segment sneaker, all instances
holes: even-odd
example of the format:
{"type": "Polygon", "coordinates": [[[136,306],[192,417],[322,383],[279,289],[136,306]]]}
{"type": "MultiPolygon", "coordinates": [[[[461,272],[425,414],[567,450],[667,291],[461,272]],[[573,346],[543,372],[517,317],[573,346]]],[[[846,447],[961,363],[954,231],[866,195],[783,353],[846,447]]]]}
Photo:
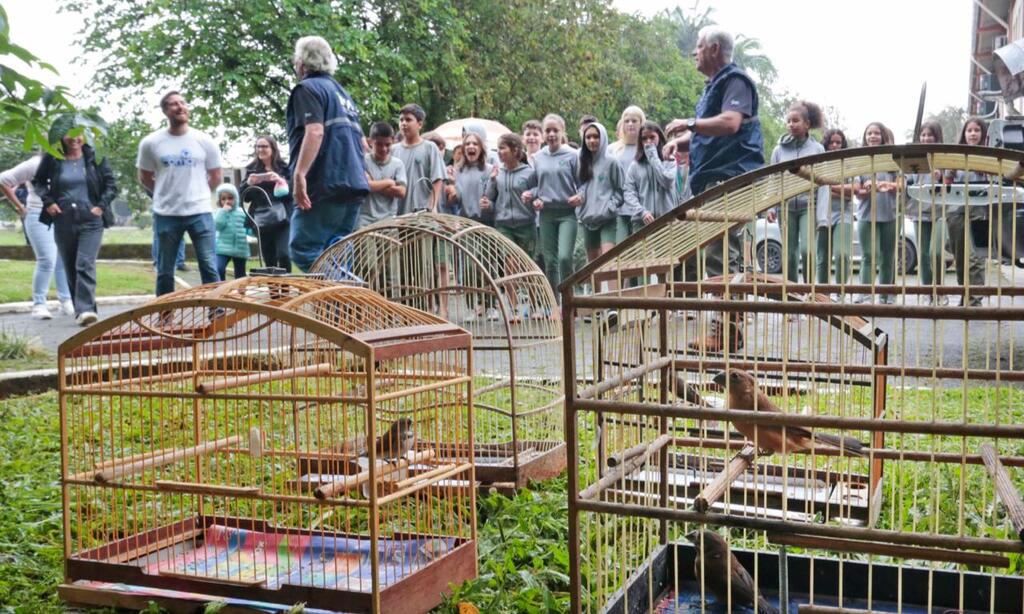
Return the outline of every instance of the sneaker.
{"type": "Polygon", "coordinates": [[[981,297],[976,297],[970,297],[967,303],[967,307],[979,307],[983,305],[983,301],[981,297]]]}
{"type": "Polygon", "coordinates": [[[87,326],[92,324],[98,320],[98,316],[95,312],[87,311],[79,314],[75,321],[82,326],[87,326]]]}
{"type": "Polygon", "coordinates": [[[60,314],[67,316],[73,316],[75,312],[74,305],[72,301],[69,299],[60,302],[60,314]]]}
{"type": "MultiPolygon", "coordinates": [[[[716,318],[711,321],[709,333],[707,337],[689,343],[688,346],[691,350],[698,351],[704,351],[710,353],[721,353],[725,348],[725,344],[724,324],[720,319],[716,318]]],[[[734,323],[730,328],[732,329],[731,339],[729,339],[728,352],[735,352],[741,349],[744,345],[742,329],[734,323]]]]}
{"type": "Polygon", "coordinates": [[[895,297],[892,295],[883,295],[880,299],[880,304],[891,305],[895,304],[895,297]]]}
{"type": "Polygon", "coordinates": [[[935,304],[942,306],[948,306],[949,304],[949,296],[945,295],[939,295],[937,300],[935,304]]]}
{"type": "Polygon", "coordinates": [[[496,308],[489,308],[486,313],[486,319],[490,321],[496,321],[500,319],[500,314],[496,308]]]}
{"type": "Polygon", "coordinates": [[[187,264],[183,263],[175,268],[178,269],[176,270],[183,272],[187,272],[191,271],[191,269],[187,264]]]}
{"type": "Polygon", "coordinates": [[[42,304],[33,304],[31,311],[31,315],[33,319],[43,320],[47,320],[52,319],[52,315],[46,305],[42,304]]]}
{"type": "Polygon", "coordinates": [[[855,296],[854,301],[855,304],[869,304],[873,303],[873,295],[869,294],[859,294],[855,296]]]}

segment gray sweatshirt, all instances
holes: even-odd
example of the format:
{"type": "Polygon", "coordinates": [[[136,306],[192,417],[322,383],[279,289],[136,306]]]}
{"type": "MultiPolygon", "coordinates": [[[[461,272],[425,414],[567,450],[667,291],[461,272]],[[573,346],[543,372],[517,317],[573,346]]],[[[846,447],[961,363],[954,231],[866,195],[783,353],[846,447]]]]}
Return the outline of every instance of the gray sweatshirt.
{"type": "Polygon", "coordinates": [[[537,187],[533,195],[544,203],[544,210],[566,210],[571,208],[567,200],[577,193],[578,155],[576,151],[563,144],[556,152],[552,153],[548,147],[544,147],[534,156],[533,164],[536,174],[537,187]]]}
{"type": "Polygon", "coordinates": [[[678,206],[676,191],[676,165],[674,160],[660,161],[654,148],[645,148],[646,163],[633,161],[626,174],[623,214],[627,214],[635,221],[641,221],[645,212],[649,212],[657,218],[678,206]]]}
{"type": "MultiPolygon", "coordinates": [[[[888,222],[896,220],[897,214],[897,195],[896,191],[886,192],[879,192],[875,190],[862,199],[858,198],[857,213],[857,220],[864,222],[888,222]],[[874,213],[872,209],[872,195],[874,199],[874,213]]],[[[897,174],[890,172],[880,172],[874,174],[874,178],[870,175],[858,176],[857,181],[862,184],[872,179],[878,182],[884,181],[893,182],[897,181],[897,174]]]]}
{"type": "MultiPolygon", "coordinates": [[[[798,141],[788,134],[784,134],[780,139],[771,156],[771,165],[792,160],[799,158],[824,152],[824,148],[820,143],[809,137],[802,141],[798,141]]],[[[805,192],[787,200],[787,208],[791,211],[801,211],[807,208],[809,201],[809,192],[805,192]]]]}
{"type": "Polygon", "coordinates": [[[497,176],[487,180],[485,194],[492,201],[495,214],[495,226],[512,227],[520,227],[535,224],[536,214],[533,206],[524,204],[521,199],[522,193],[528,190],[532,190],[537,187],[535,169],[523,162],[511,172],[502,165],[499,169],[497,176]]]}
{"type": "Polygon", "coordinates": [[[593,155],[592,166],[592,177],[584,184],[580,178],[579,194],[583,197],[583,202],[576,210],[577,219],[582,225],[593,230],[616,219],[619,214],[623,201],[623,191],[625,180],[625,173],[617,160],[607,155],[607,132],[600,123],[593,124],[600,131],[600,143],[597,150],[593,155]]]}
{"type": "Polygon", "coordinates": [[[481,212],[479,202],[484,193],[487,181],[490,176],[492,167],[490,164],[485,164],[482,170],[476,166],[464,166],[455,172],[455,180],[456,196],[449,203],[461,202],[462,215],[476,221],[492,222],[494,218],[494,208],[489,209],[485,214],[481,212]]]}
{"type": "Polygon", "coordinates": [[[622,141],[618,141],[610,145],[607,151],[607,155],[617,160],[622,168],[624,175],[630,165],[635,159],[637,148],[637,144],[629,145],[622,141]]]}

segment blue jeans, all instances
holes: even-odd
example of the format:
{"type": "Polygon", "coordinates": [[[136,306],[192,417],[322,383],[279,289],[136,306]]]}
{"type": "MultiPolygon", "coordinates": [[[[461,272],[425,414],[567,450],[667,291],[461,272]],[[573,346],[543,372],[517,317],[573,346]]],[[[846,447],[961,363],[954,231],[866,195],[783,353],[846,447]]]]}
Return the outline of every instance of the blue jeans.
{"type": "Polygon", "coordinates": [[[358,220],[362,200],[343,204],[315,203],[310,210],[303,211],[296,207],[291,216],[289,247],[292,261],[302,272],[307,272],[324,250],[334,242],[343,238],[353,231],[358,220]]]}
{"type": "Polygon", "coordinates": [[[33,276],[32,291],[32,302],[36,305],[45,305],[51,280],[56,276],[57,297],[62,302],[71,300],[71,295],[62,260],[58,256],[58,252],[53,229],[40,222],[38,219],[41,208],[37,207],[27,208],[27,213],[23,222],[27,237],[35,255],[36,263],[33,276]]]}
{"type": "MultiPolygon", "coordinates": [[[[179,244],[176,260],[175,267],[181,269],[185,263],[185,247],[184,236],[179,244]]],[[[152,245],[152,261],[155,267],[157,261],[157,245],[155,227],[154,228],[154,239],[152,245]]]]}
{"type": "Polygon", "coordinates": [[[54,238],[67,275],[76,316],[88,312],[97,313],[95,297],[97,280],[96,273],[96,262],[100,248],[104,229],[101,217],[94,215],[89,209],[79,208],[64,211],[54,219],[54,238]]]}
{"type": "Polygon", "coordinates": [[[216,265],[215,246],[215,230],[212,213],[206,213],[187,216],[166,216],[153,213],[155,242],[157,246],[157,267],[156,296],[174,292],[174,273],[178,247],[182,242],[183,236],[187,231],[195,250],[201,279],[203,284],[219,282],[216,265]]]}

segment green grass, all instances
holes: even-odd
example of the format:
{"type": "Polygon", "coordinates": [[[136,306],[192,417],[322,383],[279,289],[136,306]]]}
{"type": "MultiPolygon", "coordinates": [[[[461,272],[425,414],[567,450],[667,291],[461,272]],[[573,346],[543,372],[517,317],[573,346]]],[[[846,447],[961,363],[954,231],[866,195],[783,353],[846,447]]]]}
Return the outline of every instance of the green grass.
{"type": "MultiPolygon", "coordinates": [[[[59,612],[63,610],[54,590],[62,578],[62,547],[59,476],[60,472],[59,419],[56,394],[51,394],[0,401],[0,489],[0,600],[0,612],[59,612]]],[[[458,587],[437,612],[456,613],[459,601],[473,602],[481,612],[559,612],[568,608],[568,568],[566,483],[565,477],[535,486],[511,500],[496,494],[478,499],[479,577],[458,587]]],[[[941,533],[956,534],[959,523],[966,523],[970,535],[978,522],[985,522],[993,536],[1005,537],[999,516],[999,528],[993,526],[993,509],[975,509],[976,505],[992,505],[991,485],[983,470],[961,472],[959,465],[944,465],[935,470],[919,463],[886,463],[885,501],[880,527],[922,531],[931,529],[934,522],[941,533]],[[961,516],[959,502],[964,491],[970,500],[961,516]]],[[[996,392],[989,388],[971,389],[964,396],[960,389],[902,390],[890,387],[889,407],[894,416],[917,419],[954,420],[968,413],[973,421],[993,421],[998,408],[1002,423],[1022,421],[1024,390],[1004,388],[996,392]]],[[[935,438],[936,451],[960,451],[964,444],[960,438],[935,438]]],[[[646,525],[619,520],[622,530],[614,530],[620,537],[646,525]]],[[[1001,445],[1002,454],[1022,454],[1016,445],[1001,445]]],[[[1013,555],[1013,567],[1006,572],[1018,573],[1020,558],[1013,555]]],[[[922,444],[904,439],[902,445],[920,449],[922,444]]],[[[758,541],[763,548],[763,536],[749,536],[751,545],[758,541]]],[[[900,446],[896,436],[889,436],[887,446],[900,446]]],[[[966,441],[968,452],[975,450],[978,441],[966,441]]],[[[741,535],[737,533],[735,545],[745,545],[741,535]]],[[[583,561],[585,572],[595,561],[583,561]]],[[[618,554],[611,550],[607,555],[618,561],[618,554]]]]}
{"type": "MultiPolygon", "coordinates": [[[[114,263],[100,262],[97,266],[97,296],[110,296],[153,293],[155,284],[155,274],[150,266],[146,264],[114,263]]],[[[0,260],[0,279],[5,280],[0,286],[0,303],[17,302],[31,300],[32,278],[35,265],[34,261],[0,260]]],[[[56,298],[55,290],[51,284],[50,298],[56,298]]]]}
{"type": "MultiPolygon", "coordinates": [[[[152,229],[140,229],[132,227],[118,227],[105,230],[103,240],[104,244],[137,244],[148,245],[152,243],[153,234],[152,229]]],[[[20,229],[2,229],[0,233],[0,245],[27,245],[25,236],[20,229]]]]}
{"type": "Polygon", "coordinates": [[[37,339],[27,337],[14,330],[0,328],[0,372],[19,371],[55,367],[56,363],[55,357],[49,352],[39,346],[37,339]]]}

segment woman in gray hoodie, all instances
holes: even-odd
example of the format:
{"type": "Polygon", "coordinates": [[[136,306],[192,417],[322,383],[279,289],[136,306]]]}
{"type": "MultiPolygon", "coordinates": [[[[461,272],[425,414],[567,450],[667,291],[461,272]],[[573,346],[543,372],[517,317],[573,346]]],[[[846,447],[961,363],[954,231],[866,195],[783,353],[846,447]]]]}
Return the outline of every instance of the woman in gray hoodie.
{"type": "Polygon", "coordinates": [[[641,128],[641,148],[637,150],[636,157],[627,170],[624,191],[624,209],[631,217],[631,231],[635,232],[655,219],[673,209],[678,205],[676,190],[676,163],[674,159],[664,160],[662,150],[666,142],[665,136],[660,126],[654,122],[646,121],[641,128]]]}
{"type": "MultiPolygon", "coordinates": [[[[624,175],[635,158],[639,143],[641,126],[647,121],[645,113],[639,106],[631,105],[623,110],[617,125],[617,140],[609,145],[606,155],[615,159],[619,162],[624,175]]],[[[623,241],[631,232],[630,217],[622,213],[617,220],[616,243],[623,241]]]]}
{"type": "Polygon", "coordinates": [[[448,205],[458,205],[462,216],[489,226],[494,226],[494,211],[493,207],[481,208],[480,204],[486,183],[491,174],[492,166],[486,159],[487,153],[485,144],[478,134],[468,130],[463,137],[463,160],[454,170],[454,183],[447,195],[448,205]]]}
{"type": "MultiPolygon", "coordinates": [[[[785,232],[786,268],[786,276],[788,280],[795,282],[799,281],[798,271],[801,266],[805,280],[809,282],[812,278],[811,254],[814,243],[815,212],[810,209],[810,196],[815,190],[811,189],[788,200],[781,214],[780,225],[785,232]]],[[[824,147],[810,136],[810,130],[822,128],[822,112],[819,106],[810,102],[802,101],[792,106],[787,112],[786,121],[788,133],[782,136],[771,157],[771,165],[824,152],[824,147]]],[[[768,217],[769,221],[774,221],[775,213],[771,212],[768,217]]]]}
{"type": "Polygon", "coordinates": [[[616,243],[617,220],[623,201],[625,173],[617,160],[608,155],[608,139],[606,129],[599,123],[588,124],[583,133],[583,146],[579,155],[579,194],[582,198],[582,204],[575,210],[582,233],[588,261],[593,260],[611,249],[616,243]]]}
{"type": "Polygon", "coordinates": [[[536,235],[535,230],[536,213],[532,202],[528,203],[522,196],[536,187],[536,176],[533,168],[526,163],[526,151],[522,137],[513,133],[507,133],[498,138],[498,156],[500,163],[491,168],[480,204],[481,210],[493,210],[495,228],[504,236],[521,248],[531,259],[534,252],[536,235]]]}
{"type": "Polygon", "coordinates": [[[556,294],[559,284],[573,272],[573,254],[577,231],[577,223],[574,209],[581,204],[582,199],[577,193],[577,174],[578,156],[576,151],[564,144],[565,138],[565,123],[562,117],[550,113],[544,118],[542,125],[546,146],[534,156],[533,161],[537,184],[536,189],[523,194],[524,203],[532,203],[540,213],[540,242],[548,280],[556,294]]]}

